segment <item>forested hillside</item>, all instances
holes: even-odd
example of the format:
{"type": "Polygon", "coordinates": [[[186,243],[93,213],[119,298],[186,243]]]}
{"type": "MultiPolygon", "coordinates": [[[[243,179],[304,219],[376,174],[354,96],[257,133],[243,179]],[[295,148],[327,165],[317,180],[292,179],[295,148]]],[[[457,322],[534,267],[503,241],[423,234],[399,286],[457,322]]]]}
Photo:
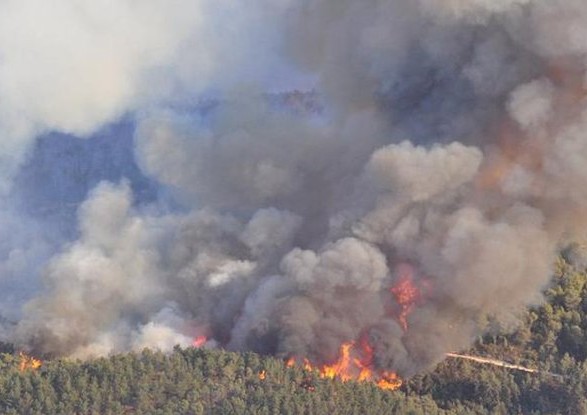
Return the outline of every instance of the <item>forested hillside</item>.
{"type": "Polygon", "coordinates": [[[448,359],[439,365],[433,372],[415,377],[404,386],[410,396],[431,395],[436,403],[443,408],[454,408],[464,404],[480,413],[497,414],[587,414],[587,275],[584,270],[579,270],[569,264],[563,257],[557,263],[553,284],[545,293],[548,302],[543,306],[526,312],[523,325],[512,333],[505,335],[489,335],[479,340],[470,355],[485,356],[543,371],[533,374],[460,360],[448,359]]]}
{"type": "Polygon", "coordinates": [[[587,414],[587,274],[576,269],[561,258],[558,264],[553,286],[546,291],[547,305],[526,312],[524,325],[508,335],[490,335],[480,339],[474,349],[466,352],[472,355],[489,357],[543,371],[539,373],[528,373],[459,359],[449,358],[431,372],[408,379],[398,391],[385,391],[370,383],[344,382],[322,378],[315,372],[305,370],[299,366],[289,367],[281,360],[249,353],[234,353],[217,350],[176,348],[170,355],[146,350],[138,354],[127,354],[83,362],[48,360],[38,369],[31,367],[18,353],[6,344],[0,358],[0,413],[9,414],[358,414],[587,414]]]}
{"type": "Polygon", "coordinates": [[[127,354],[85,363],[58,361],[49,361],[39,370],[27,369],[19,371],[20,357],[7,354],[2,355],[2,374],[0,382],[0,414],[121,414],[125,413],[150,414],[270,414],[329,413],[362,414],[368,413],[433,414],[446,414],[428,397],[407,397],[401,392],[390,393],[379,389],[373,384],[344,383],[319,377],[298,367],[287,368],[283,362],[249,353],[242,354],[200,349],[177,349],[169,355],[146,350],[140,354],[127,354]]]}

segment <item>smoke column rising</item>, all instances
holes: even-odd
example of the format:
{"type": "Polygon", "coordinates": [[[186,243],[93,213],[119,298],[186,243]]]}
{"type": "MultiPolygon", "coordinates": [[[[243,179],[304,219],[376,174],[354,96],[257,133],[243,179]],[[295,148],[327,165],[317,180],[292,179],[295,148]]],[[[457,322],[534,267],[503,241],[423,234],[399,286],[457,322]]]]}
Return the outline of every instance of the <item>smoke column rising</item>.
{"type": "MultiPolygon", "coordinates": [[[[40,271],[43,287],[24,305],[17,326],[5,328],[6,338],[38,353],[86,357],[146,347],[170,348],[175,344],[190,345],[199,335],[226,349],[306,357],[315,362],[332,362],[343,344],[367,337],[373,348],[375,368],[410,376],[440,361],[446,352],[464,348],[491,326],[511,327],[524,307],[540,303],[557,251],[587,231],[587,131],[585,74],[587,53],[587,5],[581,0],[554,2],[543,0],[365,0],[254,1],[244,9],[226,2],[156,2],[113,2],[104,14],[82,0],[77,9],[62,4],[59,15],[39,20],[52,27],[74,24],[88,42],[59,49],[36,38],[0,36],[0,90],[9,97],[0,107],[7,142],[25,151],[39,128],[85,135],[127,113],[135,120],[135,159],[142,171],[169,196],[154,203],[139,203],[128,181],[98,184],[78,208],[78,238],[59,245],[40,271]],[[27,50],[63,54],[59,64],[38,72],[35,62],[5,59],[20,45],[24,40],[27,50]],[[393,288],[407,277],[422,291],[420,297],[401,320],[402,305],[393,288]],[[206,111],[190,104],[212,91],[219,96],[206,111]],[[92,89],[78,89],[66,70],[79,74],[92,89]],[[284,95],[265,94],[277,78],[284,95]],[[286,93],[308,83],[314,93],[286,93]],[[120,66],[100,67],[114,53],[120,66]],[[27,114],[15,128],[12,113],[27,114]],[[27,140],[12,131],[26,131],[27,140]]],[[[11,22],[27,21],[36,1],[0,5],[14,13],[11,22]]]]}

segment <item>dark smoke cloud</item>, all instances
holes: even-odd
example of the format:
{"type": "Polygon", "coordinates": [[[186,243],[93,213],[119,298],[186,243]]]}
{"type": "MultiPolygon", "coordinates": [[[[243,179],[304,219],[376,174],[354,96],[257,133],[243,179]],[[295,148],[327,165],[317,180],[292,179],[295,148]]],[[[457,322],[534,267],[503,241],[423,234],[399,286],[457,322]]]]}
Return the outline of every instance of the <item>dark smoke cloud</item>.
{"type": "MultiPolygon", "coordinates": [[[[259,0],[243,7],[217,2],[118,2],[106,15],[84,5],[85,15],[70,18],[82,34],[88,27],[98,45],[111,45],[95,21],[125,33],[116,66],[97,74],[90,90],[76,89],[74,82],[54,89],[74,65],[51,67],[40,81],[31,62],[23,62],[24,72],[15,71],[24,85],[43,85],[11,95],[6,108],[25,111],[32,127],[86,134],[126,112],[135,119],[134,152],[142,174],[158,185],[160,198],[148,204],[132,193],[134,180],[99,183],[78,208],[78,237],[56,245],[53,255],[29,254],[41,260],[43,288],[23,306],[17,326],[5,328],[5,337],[39,353],[86,357],[151,346],[167,350],[175,344],[190,345],[196,336],[208,336],[208,345],[288,356],[295,355],[326,363],[337,356],[341,344],[367,337],[375,351],[375,366],[409,376],[441,360],[446,352],[463,348],[492,324],[511,328],[523,307],[540,303],[557,252],[586,232],[587,132],[585,75],[587,6],[582,1],[482,0],[317,0],[272,2],[259,0]],[[394,289],[408,273],[422,293],[403,322],[394,289]],[[274,73],[285,91],[311,81],[312,92],[267,96],[274,73]],[[48,113],[43,105],[56,96],[72,101],[78,112],[54,104],[57,114],[48,113]],[[192,103],[207,94],[217,95],[205,109],[192,103]],[[113,97],[102,86],[118,91],[113,97]]],[[[111,49],[87,50],[75,43],[62,53],[82,66],[78,71],[90,77],[111,49]]],[[[15,19],[26,19],[34,2],[12,7],[15,19]]],[[[63,4],[60,13],[69,18],[73,11],[63,4]]],[[[17,47],[4,39],[0,51],[17,47]]],[[[29,139],[18,141],[19,148],[28,149],[29,139]]]]}

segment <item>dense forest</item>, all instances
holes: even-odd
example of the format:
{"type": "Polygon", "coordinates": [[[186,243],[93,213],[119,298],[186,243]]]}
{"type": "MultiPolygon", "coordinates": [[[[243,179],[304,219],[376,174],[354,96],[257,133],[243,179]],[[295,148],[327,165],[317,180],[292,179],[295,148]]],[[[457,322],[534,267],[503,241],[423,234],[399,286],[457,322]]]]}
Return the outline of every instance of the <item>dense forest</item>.
{"type": "Polygon", "coordinates": [[[47,360],[37,369],[32,360],[26,360],[10,345],[5,344],[0,359],[0,414],[333,414],[587,414],[587,272],[572,265],[563,255],[557,264],[553,284],[545,292],[547,304],[526,312],[521,326],[506,334],[491,334],[479,339],[469,354],[494,358],[541,371],[530,373],[450,357],[429,373],[410,378],[396,391],[385,391],[370,383],[343,382],[324,378],[299,366],[287,367],[283,361],[250,353],[237,353],[199,348],[177,349],[167,354],[148,350],[89,361],[47,360]]]}

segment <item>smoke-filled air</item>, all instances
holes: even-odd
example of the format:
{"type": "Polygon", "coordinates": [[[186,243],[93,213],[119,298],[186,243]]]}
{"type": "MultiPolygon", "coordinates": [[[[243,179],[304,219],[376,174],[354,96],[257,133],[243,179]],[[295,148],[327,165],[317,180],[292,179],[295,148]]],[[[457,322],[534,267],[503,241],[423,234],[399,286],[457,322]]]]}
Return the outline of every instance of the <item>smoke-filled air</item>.
{"type": "Polygon", "coordinates": [[[342,364],[349,377],[409,377],[432,367],[449,353],[464,350],[483,333],[514,328],[522,311],[541,302],[559,251],[587,234],[587,3],[583,0],[210,0],[57,0],[0,1],[0,339],[34,355],[86,358],[145,348],[172,349],[175,345],[252,351],[326,369],[342,364]]]}

